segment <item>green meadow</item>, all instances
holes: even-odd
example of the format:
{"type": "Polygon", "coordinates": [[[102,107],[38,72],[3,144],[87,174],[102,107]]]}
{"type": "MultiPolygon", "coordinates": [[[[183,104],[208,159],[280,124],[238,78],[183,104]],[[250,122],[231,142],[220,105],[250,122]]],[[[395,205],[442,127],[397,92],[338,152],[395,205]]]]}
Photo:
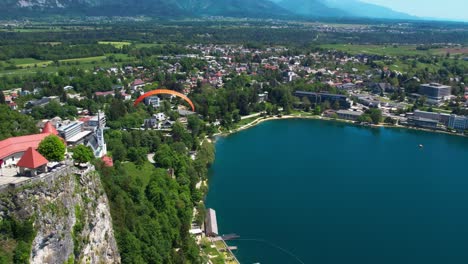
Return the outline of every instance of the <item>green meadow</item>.
{"type": "Polygon", "coordinates": [[[124,62],[130,62],[136,59],[125,54],[109,54],[106,56],[102,56],[78,58],[59,60],[59,66],[52,61],[38,60],[31,58],[12,59],[8,61],[0,61],[0,65],[4,66],[9,64],[18,67],[18,69],[0,70],[0,77],[4,76],[15,75],[34,74],[39,72],[50,73],[58,72],[60,70],[67,70],[73,68],[87,70],[91,70],[98,66],[101,67],[110,67],[118,64],[118,63],[109,61],[107,58],[112,55],[116,59],[121,60],[124,62]]]}
{"type": "Polygon", "coordinates": [[[121,42],[115,41],[99,41],[98,44],[109,45],[111,45],[115,47],[120,49],[121,48],[124,46],[129,45],[131,45],[131,42],[119,41],[121,42]]]}
{"type": "Polygon", "coordinates": [[[433,50],[417,50],[415,45],[399,45],[395,46],[389,45],[365,45],[343,44],[326,44],[319,46],[324,49],[337,50],[350,53],[354,55],[359,54],[366,54],[386,56],[407,56],[428,55],[433,54],[437,51],[433,50]]]}

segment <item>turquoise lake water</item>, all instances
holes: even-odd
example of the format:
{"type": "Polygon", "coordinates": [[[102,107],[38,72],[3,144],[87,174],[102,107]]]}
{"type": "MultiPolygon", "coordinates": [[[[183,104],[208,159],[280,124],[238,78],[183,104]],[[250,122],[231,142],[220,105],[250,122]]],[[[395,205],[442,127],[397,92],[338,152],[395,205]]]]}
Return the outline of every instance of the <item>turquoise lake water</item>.
{"type": "Polygon", "coordinates": [[[468,263],[468,138],[412,130],[383,128],[375,129],[317,120],[277,120],[263,123],[255,127],[218,140],[216,144],[216,159],[211,170],[210,189],[207,199],[207,206],[216,209],[220,234],[236,233],[241,236],[240,240],[228,243],[238,246],[237,256],[242,264],[258,263],[267,264],[305,263],[334,264],[455,263],[468,263]]]}

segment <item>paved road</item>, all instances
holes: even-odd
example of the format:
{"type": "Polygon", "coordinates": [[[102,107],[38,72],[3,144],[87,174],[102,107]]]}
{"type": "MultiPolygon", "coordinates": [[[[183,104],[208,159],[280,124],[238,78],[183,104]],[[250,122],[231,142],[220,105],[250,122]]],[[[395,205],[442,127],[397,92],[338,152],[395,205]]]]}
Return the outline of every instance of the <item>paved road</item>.
{"type": "Polygon", "coordinates": [[[262,114],[260,113],[256,113],[254,114],[249,115],[245,116],[243,116],[242,115],[241,120],[243,119],[246,119],[259,116],[262,114]]]}

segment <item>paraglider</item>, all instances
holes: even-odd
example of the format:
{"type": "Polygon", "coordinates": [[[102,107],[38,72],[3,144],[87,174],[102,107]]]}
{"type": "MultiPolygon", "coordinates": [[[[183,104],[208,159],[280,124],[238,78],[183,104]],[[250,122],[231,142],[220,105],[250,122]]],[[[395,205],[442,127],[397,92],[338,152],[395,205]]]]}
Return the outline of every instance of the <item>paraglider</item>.
{"type": "Polygon", "coordinates": [[[157,89],[146,93],[141,96],[135,101],[134,106],[136,106],[147,97],[154,95],[161,94],[168,94],[177,96],[183,99],[191,106],[193,112],[194,111],[195,113],[195,107],[193,103],[188,97],[183,94],[172,90],[164,89],[157,89]]]}

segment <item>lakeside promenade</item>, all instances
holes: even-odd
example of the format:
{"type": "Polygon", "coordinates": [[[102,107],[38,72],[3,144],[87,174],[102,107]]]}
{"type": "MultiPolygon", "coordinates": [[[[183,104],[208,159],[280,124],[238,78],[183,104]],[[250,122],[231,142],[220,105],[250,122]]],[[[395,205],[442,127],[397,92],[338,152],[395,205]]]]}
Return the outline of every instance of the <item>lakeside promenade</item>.
{"type": "MultiPolygon", "coordinates": [[[[292,114],[278,116],[265,116],[257,118],[249,123],[228,131],[229,132],[220,132],[213,135],[216,136],[227,136],[241,131],[247,129],[251,128],[264,122],[273,120],[292,119],[307,119],[328,121],[332,121],[351,124],[360,125],[353,121],[336,118],[332,118],[314,115],[307,115],[300,113],[292,114]]],[[[436,133],[445,134],[464,137],[468,137],[468,135],[456,133],[445,131],[428,129],[416,127],[397,125],[393,125],[381,123],[377,125],[375,124],[366,125],[366,127],[375,128],[385,127],[386,128],[398,128],[429,132],[436,133]]]]}

